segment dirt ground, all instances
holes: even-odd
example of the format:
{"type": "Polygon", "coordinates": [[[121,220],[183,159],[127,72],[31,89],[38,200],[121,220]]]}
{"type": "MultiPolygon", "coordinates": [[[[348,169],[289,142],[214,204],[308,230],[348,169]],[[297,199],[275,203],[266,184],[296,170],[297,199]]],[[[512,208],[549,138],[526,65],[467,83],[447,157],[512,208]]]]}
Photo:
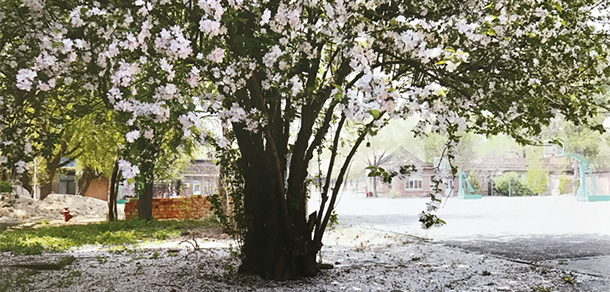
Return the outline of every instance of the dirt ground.
{"type": "Polygon", "coordinates": [[[264,280],[257,276],[235,274],[239,263],[234,241],[217,234],[207,234],[196,238],[198,249],[194,249],[194,239],[181,238],[190,242],[175,241],[144,245],[118,253],[113,253],[100,246],[89,246],[66,253],[35,256],[13,256],[7,253],[0,254],[0,291],[395,291],[606,291],[595,287],[610,287],[608,279],[551,268],[512,261],[492,256],[470,252],[436,243],[427,242],[401,234],[362,228],[344,228],[340,226],[328,233],[324,248],[320,254],[322,262],[334,264],[334,269],[322,270],[318,276],[282,282],[264,280]]]}
{"type": "MultiPolygon", "coordinates": [[[[463,233],[471,223],[460,225],[462,212],[452,215],[450,207],[444,210],[451,221],[447,229],[433,230],[421,237],[407,235],[404,231],[415,234],[405,217],[420,209],[417,200],[362,200],[366,207],[359,207],[360,199],[349,200],[343,204],[357,211],[377,212],[362,214],[342,210],[340,224],[326,233],[320,261],[334,265],[333,269],[322,270],[318,276],[282,282],[264,280],[257,276],[236,274],[239,261],[237,243],[216,230],[202,230],[177,240],[147,243],[117,251],[100,245],[87,246],[64,253],[52,253],[35,256],[16,256],[9,253],[0,253],[0,292],[7,291],[394,291],[532,291],[536,292],[555,291],[610,291],[610,277],[567,269],[561,265],[548,266],[533,262],[511,259],[441,242],[431,242],[425,238],[440,232],[450,232],[456,230],[463,233]]],[[[0,195],[0,220],[29,224],[48,219],[50,224],[64,224],[59,213],[67,204],[76,216],[67,224],[81,224],[102,220],[106,215],[106,202],[91,198],[59,195],[52,195],[43,201],[0,195]]],[[[470,216],[475,212],[489,212],[490,207],[475,206],[484,203],[494,203],[490,200],[478,202],[453,202],[464,206],[470,216]]],[[[601,205],[586,205],[586,214],[596,214],[593,209],[603,209],[601,205]]],[[[506,225],[512,224],[497,224],[485,232],[497,230],[506,225]]],[[[485,236],[473,233],[466,240],[474,240],[485,236]]],[[[511,218],[522,218],[517,214],[509,214],[511,218]]],[[[530,224],[538,221],[530,218],[530,224]]],[[[524,208],[502,208],[511,210],[524,208]]]]}

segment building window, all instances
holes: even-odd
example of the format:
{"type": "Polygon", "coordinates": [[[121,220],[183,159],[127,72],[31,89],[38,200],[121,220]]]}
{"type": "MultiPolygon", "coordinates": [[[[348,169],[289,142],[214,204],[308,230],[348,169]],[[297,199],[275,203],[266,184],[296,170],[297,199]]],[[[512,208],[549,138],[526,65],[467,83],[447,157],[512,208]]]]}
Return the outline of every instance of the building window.
{"type": "Polygon", "coordinates": [[[197,180],[195,181],[193,181],[193,194],[196,195],[201,195],[201,182],[197,180]]]}
{"type": "Polygon", "coordinates": [[[418,178],[409,178],[405,183],[405,188],[408,190],[418,189],[422,189],[423,187],[422,179],[418,178]]]}

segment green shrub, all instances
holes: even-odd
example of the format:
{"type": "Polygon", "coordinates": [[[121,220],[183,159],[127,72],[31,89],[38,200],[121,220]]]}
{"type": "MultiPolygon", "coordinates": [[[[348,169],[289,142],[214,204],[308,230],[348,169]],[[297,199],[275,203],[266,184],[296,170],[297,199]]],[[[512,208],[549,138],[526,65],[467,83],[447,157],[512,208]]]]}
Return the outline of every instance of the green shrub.
{"type": "Polygon", "coordinates": [[[13,191],[13,188],[10,182],[8,181],[0,181],[0,193],[9,193],[13,191]]]}
{"type": "Polygon", "coordinates": [[[509,172],[499,177],[494,178],[494,193],[500,195],[507,196],[511,195],[512,196],[530,196],[534,195],[533,191],[528,187],[527,182],[520,178],[516,172],[509,172]],[[509,190],[509,185],[510,187],[510,193],[509,190]]]}
{"type": "Polygon", "coordinates": [[[571,186],[572,182],[567,176],[563,175],[561,175],[559,179],[559,186],[558,186],[560,194],[566,194],[571,193],[571,186]]]}

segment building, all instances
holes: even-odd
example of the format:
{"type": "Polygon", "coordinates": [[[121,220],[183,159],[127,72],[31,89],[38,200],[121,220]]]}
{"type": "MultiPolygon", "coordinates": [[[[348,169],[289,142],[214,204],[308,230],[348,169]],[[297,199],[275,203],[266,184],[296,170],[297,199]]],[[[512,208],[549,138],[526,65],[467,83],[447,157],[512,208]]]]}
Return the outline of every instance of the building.
{"type": "MultiPolygon", "coordinates": [[[[192,195],[199,195],[208,196],[214,194],[218,189],[219,169],[210,159],[194,159],[180,174],[181,178],[167,182],[156,182],[153,190],[155,198],[166,198],[180,196],[190,197],[192,195]]],[[[55,181],[52,185],[52,192],[62,194],[68,194],[75,195],[78,191],[78,180],[75,170],[75,163],[72,162],[61,169],[55,181]]],[[[100,177],[92,180],[84,196],[107,200],[109,188],[109,179],[105,177],[100,177]]],[[[134,190],[128,187],[125,183],[120,183],[118,197],[120,199],[125,199],[135,197],[134,190]]]]}
{"type": "Polygon", "coordinates": [[[189,197],[192,195],[198,195],[209,196],[215,194],[218,188],[219,173],[219,169],[212,160],[206,159],[195,159],[184,169],[180,173],[181,178],[174,181],[155,184],[154,193],[154,198],[167,198],[175,196],[182,196],[189,197]]]}

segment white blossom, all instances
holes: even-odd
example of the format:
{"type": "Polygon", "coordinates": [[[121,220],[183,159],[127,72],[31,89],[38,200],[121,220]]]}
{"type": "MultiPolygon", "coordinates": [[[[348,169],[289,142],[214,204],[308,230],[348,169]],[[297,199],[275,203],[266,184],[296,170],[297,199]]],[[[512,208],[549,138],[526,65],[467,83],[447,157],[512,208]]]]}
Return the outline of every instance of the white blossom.
{"type": "Polygon", "coordinates": [[[111,78],[112,82],[115,86],[119,86],[128,87],[134,80],[135,82],[136,75],[140,73],[140,68],[137,62],[132,63],[128,63],[121,61],[119,69],[115,72],[111,78]]]}
{"type": "Polygon", "coordinates": [[[220,48],[216,47],[207,57],[207,59],[213,62],[219,63],[222,62],[222,61],[224,57],[224,50],[220,48]]]}
{"type": "Polygon", "coordinates": [[[270,10],[266,8],[263,13],[261,18],[260,25],[262,26],[266,25],[269,21],[271,16],[271,12],[270,10]]]}
{"type": "Polygon", "coordinates": [[[160,95],[161,98],[166,100],[173,99],[179,96],[179,92],[178,88],[175,84],[169,83],[163,86],[159,86],[158,91],[160,95]]]}
{"type": "Polygon", "coordinates": [[[206,14],[211,15],[213,15],[216,20],[219,21],[224,13],[225,9],[221,4],[220,0],[201,0],[199,1],[198,2],[198,6],[204,10],[206,14]]]}
{"type": "Polygon", "coordinates": [[[84,25],[84,21],[81,19],[80,14],[82,7],[83,6],[76,6],[70,13],[70,20],[73,27],[80,27],[84,25]]]}
{"type": "Polygon", "coordinates": [[[216,139],[216,142],[219,147],[225,149],[227,149],[229,145],[229,141],[224,137],[219,137],[221,138],[216,139]]]}
{"type": "Polygon", "coordinates": [[[140,138],[140,131],[137,130],[133,130],[129,132],[125,135],[126,140],[128,143],[132,143],[135,141],[139,138],[140,138]]]}
{"type": "Polygon", "coordinates": [[[170,81],[172,81],[175,75],[175,71],[173,69],[173,65],[169,64],[166,58],[161,58],[159,62],[161,69],[167,72],[168,74],[167,80],[170,81]]]}
{"type": "Polygon", "coordinates": [[[140,173],[138,166],[134,165],[133,165],[128,161],[121,159],[118,164],[119,165],[119,169],[122,173],[122,176],[127,179],[132,179],[136,177],[136,175],[140,173]]]}
{"type": "Polygon", "coordinates": [[[34,79],[37,75],[37,72],[29,69],[21,69],[18,71],[17,78],[17,85],[16,83],[17,88],[22,89],[20,90],[30,91],[32,87],[34,79]]]}
{"type": "Polygon", "coordinates": [[[280,49],[278,45],[274,45],[264,56],[263,59],[263,63],[268,67],[273,67],[279,57],[285,53],[280,49]]]}
{"type": "Polygon", "coordinates": [[[19,161],[15,163],[15,170],[18,174],[22,174],[23,173],[29,169],[29,165],[28,163],[21,160],[19,160],[19,161]]]}
{"type": "Polygon", "coordinates": [[[32,151],[32,147],[30,143],[28,141],[24,146],[24,154],[26,154],[26,155],[31,153],[32,151]]]}
{"type": "Polygon", "coordinates": [[[196,66],[193,66],[189,74],[189,78],[187,79],[187,83],[193,88],[197,86],[198,84],[199,75],[200,71],[196,66]]]}
{"type": "Polygon", "coordinates": [[[302,89],[302,85],[303,85],[299,78],[297,76],[293,76],[290,80],[291,84],[292,82],[291,92],[293,96],[296,96],[302,89]]]}
{"type": "Polygon", "coordinates": [[[143,135],[146,139],[151,140],[154,138],[154,130],[152,129],[146,129],[148,130],[144,131],[144,135],[143,135]]]}
{"type": "Polygon", "coordinates": [[[207,34],[211,37],[222,34],[224,32],[221,28],[221,24],[220,22],[208,19],[202,19],[200,22],[200,29],[201,31],[206,33],[207,34]]]}

